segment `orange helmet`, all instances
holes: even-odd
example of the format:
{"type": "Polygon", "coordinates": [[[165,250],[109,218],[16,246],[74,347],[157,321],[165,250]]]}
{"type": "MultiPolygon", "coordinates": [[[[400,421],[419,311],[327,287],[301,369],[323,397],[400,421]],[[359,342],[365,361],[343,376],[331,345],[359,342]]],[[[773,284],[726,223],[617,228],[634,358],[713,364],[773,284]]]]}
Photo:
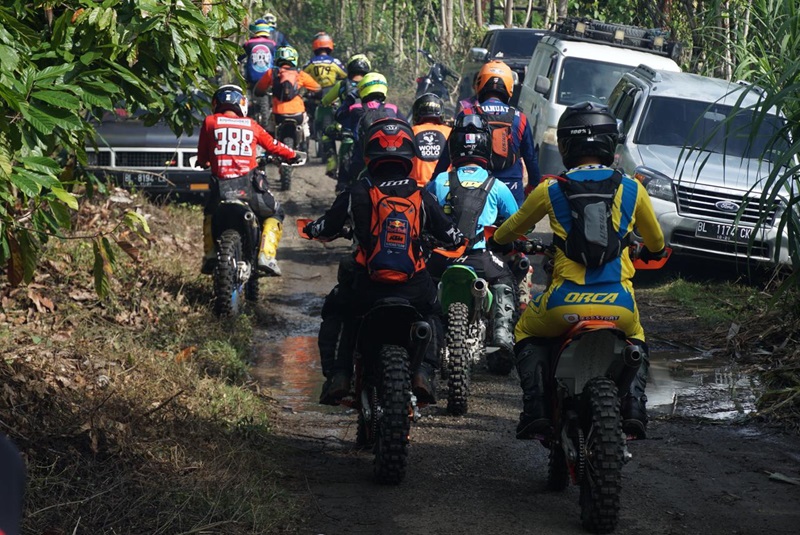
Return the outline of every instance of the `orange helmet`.
{"type": "Polygon", "coordinates": [[[497,60],[492,60],[485,64],[479,71],[474,84],[477,96],[482,99],[487,92],[496,92],[504,102],[508,102],[513,92],[514,82],[514,76],[512,70],[504,62],[497,60]]]}
{"type": "Polygon", "coordinates": [[[315,52],[321,49],[327,49],[333,51],[334,47],[334,43],[331,37],[325,32],[320,32],[316,34],[315,38],[312,43],[312,50],[315,52]]]}

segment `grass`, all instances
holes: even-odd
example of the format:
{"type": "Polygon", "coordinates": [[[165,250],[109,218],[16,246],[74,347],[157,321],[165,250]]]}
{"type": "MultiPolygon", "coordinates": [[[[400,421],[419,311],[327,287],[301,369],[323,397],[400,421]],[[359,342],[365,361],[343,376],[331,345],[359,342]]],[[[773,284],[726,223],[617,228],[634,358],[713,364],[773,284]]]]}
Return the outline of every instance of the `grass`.
{"type": "Polygon", "coordinates": [[[652,290],[653,294],[674,301],[682,307],[697,317],[703,326],[708,327],[741,320],[742,315],[751,309],[758,297],[757,289],[743,285],[730,282],[693,282],[678,278],[652,290]]]}
{"type": "Polygon", "coordinates": [[[251,318],[245,315],[232,322],[215,320],[210,312],[211,281],[199,274],[201,211],[191,206],[158,207],[133,197],[133,205],[94,201],[77,215],[75,233],[96,233],[132,206],[147,214],[153,234],[149,245],[141,244],[141,263],[120,261],[115,268],[112,297],[101,302],[94,294],[91,276],[91,248],[81,240],[50,241],[37,279],[26,288],[0,287],[0,429],[9,434],[26,455],[29,477],[23,533],[162,534],[195,533],[271,533],[283,530],[299,513],[298,501],[276,483],[282,445],[269,433],[271,401],[259,395],[248,374],[253,332],[251,318]]]}

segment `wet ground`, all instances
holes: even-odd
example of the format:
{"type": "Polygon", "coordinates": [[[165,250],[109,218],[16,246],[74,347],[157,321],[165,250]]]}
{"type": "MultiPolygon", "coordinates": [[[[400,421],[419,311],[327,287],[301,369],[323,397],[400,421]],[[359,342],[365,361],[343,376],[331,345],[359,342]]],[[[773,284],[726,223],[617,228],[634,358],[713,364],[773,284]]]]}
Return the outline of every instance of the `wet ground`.
{"type": "MultiPolygon", "coordinates": [[[[371,482],[372,454],[354,449],[356,415],[349,409],[324,407],[316,404],[322,382],[315,337],[324,296],[334,284],[338,259],[347,252],[347,242],[311,243],[298,238],[293,219],[319,216],[332,200],[333,181],[323,176],[320,165],[297,169],[292,192],[281,195],[289,215],[279,256],[284,278],[269,280],[262,290],[266,321],[259,329],[254,350],[257,363],[254,375],[268,394],[275,399],[275,431],[285,457],[284,483],[305,503],[305,520],[287,531],[312,534],[457,534],[582,533],[576,486],[558,494],[544,490],[547,451],[537,443],[513,440],[513,432],[521,403],[516,376],[496,377],[479,368],[474,374],[469,413],[462,417],[446,416],[443,405],[423,409],[423,417],[412,429],[407,479],[398,487],[383,487],[371,482]]],[[[797,533],[800,525],[800,487],[769,479],[774,471],[796,479],[800,474],[800,440],[751,424],[738,424],[753,408],[758,385],[706,348],[690,348],[683,330],[692,326],[658,321],[660,314],[653,304],[640,304],[653,349],[651,379],[647,390],[653,415],[648,440],[629,444],[634,460],[624,468],[620,520],[616,534],[704,534],[797,533]]]]}

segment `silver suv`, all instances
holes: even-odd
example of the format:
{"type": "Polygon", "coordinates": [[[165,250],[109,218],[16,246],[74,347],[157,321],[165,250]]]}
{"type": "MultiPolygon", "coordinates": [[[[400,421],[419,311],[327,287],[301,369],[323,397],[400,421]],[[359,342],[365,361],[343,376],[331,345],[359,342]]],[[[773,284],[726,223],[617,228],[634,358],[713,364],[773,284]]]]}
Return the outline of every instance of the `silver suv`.
{"type": "Polygon", "coordinates": [[[773,169],[769,156],[789,149],[776,135],[785,120],[774,111],[760,124],[754,120],[753,108],[763,97],[763,92],[755,86],[681,72],[657,71],[643,64],[622,76],[609,97],[608,106],[617,118],[622,133],[616,152],[615,165],[645,184],[668,244],[676,254],[740,261],[748,257],[756,262],[789,264],[787,239],[782,239],[780,250],[776,251],[777,226],[781,212],[787,204],[785,198],[779,195],[776,202],[762,209],[760,201],[763,185],[773,169]],[[753,237],[754,230],[760,220],[759,232],[753,237]]]}

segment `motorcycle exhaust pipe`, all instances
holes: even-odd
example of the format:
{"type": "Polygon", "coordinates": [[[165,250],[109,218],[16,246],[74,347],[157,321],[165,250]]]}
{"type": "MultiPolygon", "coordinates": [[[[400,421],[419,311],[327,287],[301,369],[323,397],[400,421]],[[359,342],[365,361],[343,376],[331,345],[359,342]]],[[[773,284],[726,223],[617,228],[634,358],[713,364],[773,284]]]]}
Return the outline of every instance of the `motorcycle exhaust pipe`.
{"type": "Polygon", "coordinates": [[[485,299],[488,294],[488,285],[486,280],[479,278],[474,281],[471,291],[472,295],[476,298],[481,299],[485,299]]]}
{"type": "Polygon", "coordinates": [[[416,321],[411,326],[410,338],[411,344],[414,349],[412,369],[416,370],[421,363],[433,336],[431,325],[425,321],[416,321]]]}
{"type": "Polygon", "coordinates": [[[255,214],[253,212],[249,211],[247,212],[245,212],[244,217],[245,221],[250,222],[255,218],[255,214]]]}
{"type": "Polygon", "coordinates": [[[528,272],[531,265],[530,260],[527,256],[517,256],[514,260],[511,266],[511,270],[513,274],[517,280],[521,280],[528,272]]]}
{"type": "Polygon", "coordinates": [[[644,352],[642,347],[637,345],[626,345],[622,351],[623,365],[620,371],[616,383],[621,396],[628,392],[630,386],[638,372],[643,359],[644,352]]]}

